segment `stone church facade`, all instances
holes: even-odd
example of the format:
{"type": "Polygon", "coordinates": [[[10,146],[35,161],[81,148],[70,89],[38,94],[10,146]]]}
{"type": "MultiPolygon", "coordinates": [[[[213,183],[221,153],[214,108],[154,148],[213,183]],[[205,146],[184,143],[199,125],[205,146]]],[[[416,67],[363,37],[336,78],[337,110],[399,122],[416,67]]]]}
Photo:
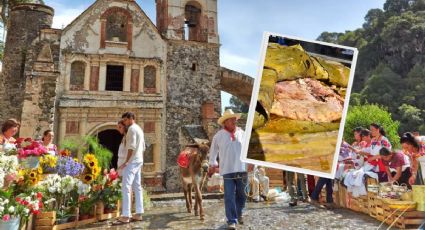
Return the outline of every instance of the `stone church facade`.
{"type": "Polygon", "coordinates": [[[252,80],[241,74],[220,67],[216,0],[156,0],[157,15],[156,26],[134,0],[97,0],[71,23],[62,30],[51,28],[54,10],[48,6],[35,4],[22,4],[12,9],[5,50],[1,80],[3,87],[0,91],[3,108],[0,114],[2,120],[12,117],[21,120],[20,136],[38,138],[45,129],[54,129],[59,145],[64,139],[85,135],[97,135],[101,143],[115,152],[121,138],[115,129],[116,123],[124,111],[135,111],[137,123],[143,128],[149,148],[145,153],[144,182],[149,189],[156,191],[175,191],[179,189],[178,167],[175,162],[179,152],[191,138],[190,127],[199,126],[209,139],[217,129],[216,120],[220,114],[220,89],[243,97],[251,93],[252,80]],[[237,92],[232,92],[231,84],[241,85],[237,92]]]}

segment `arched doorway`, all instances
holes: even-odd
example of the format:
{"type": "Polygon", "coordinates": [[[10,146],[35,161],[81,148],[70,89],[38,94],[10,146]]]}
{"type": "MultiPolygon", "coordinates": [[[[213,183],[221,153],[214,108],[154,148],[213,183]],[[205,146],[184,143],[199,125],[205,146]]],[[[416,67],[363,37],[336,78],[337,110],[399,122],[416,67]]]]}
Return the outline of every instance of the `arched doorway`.
{"type": "Polygon", "coordinates": [[[98,135],[99,143],[103,146],[108,149],[113,153],[113,157],[111,162],[109,167],[117,169],[118,152],[119,146],[121,142],[123,136],[116,130],[114,129],[108,129],[102,131],[97,134],[98,135]]]}

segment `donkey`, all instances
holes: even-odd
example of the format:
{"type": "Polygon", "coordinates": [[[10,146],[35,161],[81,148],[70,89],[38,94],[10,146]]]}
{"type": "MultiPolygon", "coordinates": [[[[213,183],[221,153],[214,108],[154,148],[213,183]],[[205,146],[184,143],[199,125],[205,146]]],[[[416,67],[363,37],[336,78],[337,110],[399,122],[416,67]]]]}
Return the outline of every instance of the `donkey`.
{"type": "Polygon", "coordinates": [[[199,215],[201,220],[204,220],[204,214],[202,204],[202,196],[201,191],[203,187],[208,171],[209,166],[207,158],[209,149],[208,145],[203,143],[199,144],[187,145],[184,150],[180,153],[178,161],[180,169],[181,181],[183,189],[188,213],[191,213],[192,207],[192,196],[191,194],[193,186],[195,193],[195,207],[194,205],[195,216],[199,215]]]}

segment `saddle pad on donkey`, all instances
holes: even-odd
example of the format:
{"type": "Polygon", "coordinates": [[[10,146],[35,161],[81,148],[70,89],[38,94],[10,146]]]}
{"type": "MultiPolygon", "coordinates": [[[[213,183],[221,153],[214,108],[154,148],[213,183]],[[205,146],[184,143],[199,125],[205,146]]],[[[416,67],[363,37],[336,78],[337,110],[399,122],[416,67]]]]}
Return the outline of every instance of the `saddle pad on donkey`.
{"type": "Polygon", "coordinates": [[[189,166],[189,161],[190,161],[189,157],[189,153],[186,151],[182,151],[179,155],[177,161],[178,165],[183,168],[188,168],[189,166]]]}

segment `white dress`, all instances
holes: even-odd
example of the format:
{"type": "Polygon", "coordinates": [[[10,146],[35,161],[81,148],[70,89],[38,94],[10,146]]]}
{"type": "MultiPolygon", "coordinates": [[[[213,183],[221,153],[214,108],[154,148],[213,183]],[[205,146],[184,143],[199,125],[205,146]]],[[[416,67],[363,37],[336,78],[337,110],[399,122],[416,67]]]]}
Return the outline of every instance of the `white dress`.
{"type": "MultiPolygon", "coordinates": [[[[119,146],[118,153],[118,155],[117,168],[121,166],[126,160],[127,156],[127,152],[128,154],[126,147],[125,149],[125,145],[123,141],[122,141],[119,146]]],[[[118,173],[121,177],[122,173],[122,169],[120,170],[118,170],[118,173]]]]}

